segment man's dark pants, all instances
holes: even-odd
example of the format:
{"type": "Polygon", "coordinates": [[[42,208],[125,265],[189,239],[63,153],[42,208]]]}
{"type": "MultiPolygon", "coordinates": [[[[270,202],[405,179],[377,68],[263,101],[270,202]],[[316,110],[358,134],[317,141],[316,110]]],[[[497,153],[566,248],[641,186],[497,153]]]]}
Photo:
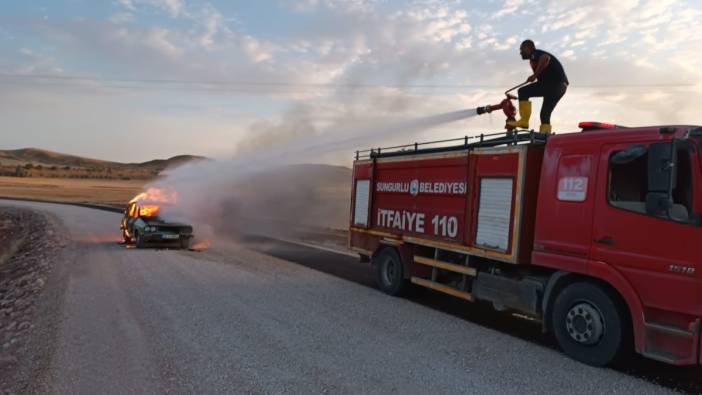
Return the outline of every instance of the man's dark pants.
{"type": "Polygon", "coordinates": [[[542,124],[550,124],[550,120],[551,114],[556,105],[566,92],[568,84],[561,82],[545,82],[540,81],[523,87],[518,90],[518,96],[519,100],[527,100],[532,97],[543,97],[543,103],[541,108],[540,117],[542,124]]]}

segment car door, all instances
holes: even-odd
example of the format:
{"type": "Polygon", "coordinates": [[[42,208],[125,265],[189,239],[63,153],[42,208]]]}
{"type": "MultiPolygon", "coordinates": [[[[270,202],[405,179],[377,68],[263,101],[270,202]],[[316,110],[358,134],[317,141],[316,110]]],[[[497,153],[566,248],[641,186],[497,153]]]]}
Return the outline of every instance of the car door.
{"type": "MultiPolygon", "coordinates": [[[[597,197],[593,225],[593,240],[591,248],[591,259],[611,265],[624,275],[640,296],[644,306],[664,310],[680,311],[681,305],[693,306],[699,299],[698,283],[702,269],[699,262],[700,255],[697,251],[702,240],[702,227],[690,225],[689,214],[693,212],[694,202],[700,196],[693,196],[693,179],[700,179],[692,173],[701,171],[697,155],[684,145],[676,151],[678,159],[675,172],[677,180],[673,193],[673,209],[668,213],[673,217],[648,215],[646,208],[646,195],[648,191],[648,153],[623,164],[612,163],[612,156],[629,148],[631,144],[604,145],[599,156],[597,197]]],[[[653,143],[641,144],[649,153],[653,143]]]]}
{"type": "Polygon", "coordinates": [[[138,218],[138,211],[139,209],[137,203],[132,203],[129,207],[128,215],[127,220],[127,228],[130,234],[134,236],[134,226],[135,222],[138,218]]]}
{"type": "Polygon", "coordinates": [[[134,203],[130,203],[124,211],[124,213],[120,223],[120,229],[129,231],[128,223],[129,221],[134,203]]]}

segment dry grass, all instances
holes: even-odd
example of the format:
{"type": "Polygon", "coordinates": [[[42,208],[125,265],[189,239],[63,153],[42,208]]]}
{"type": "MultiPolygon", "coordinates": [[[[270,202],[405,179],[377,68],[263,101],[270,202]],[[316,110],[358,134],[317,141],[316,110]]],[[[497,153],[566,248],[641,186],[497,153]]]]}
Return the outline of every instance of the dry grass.
{"type": "Polygon", "coordinates": [[[0,176],[16,176],[36,178],[66,178],[89,179],[111,179],[120,180],[141,179],[143,180],[152,178],[158,175],[159,170],[152,168],[140,168],[136,166],[125,165],[119,168],[109,168],[105,167],[97,168],[65,167],[35,165],[29,169],[23,166],[5,166],[0,163],[0,176]]]}
{"type": "Polygon", "coordinates": [[[37,199],[50,201],[92,203],[124,206],[130,199],[143,190],[144,185],[149,181],[145,180],[116,180],[82,179],[38,178],[0,177],[0,197],[37,199]]]}

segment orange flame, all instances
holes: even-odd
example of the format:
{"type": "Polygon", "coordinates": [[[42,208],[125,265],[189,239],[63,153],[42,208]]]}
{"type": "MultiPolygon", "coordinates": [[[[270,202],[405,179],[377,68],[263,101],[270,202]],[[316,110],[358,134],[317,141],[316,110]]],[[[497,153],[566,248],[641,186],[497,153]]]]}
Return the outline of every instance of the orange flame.
{"type": "Polygon", "coordinates": [[[211,244],[211,242],[207,241],[202,241],[196,243],[191,246],[191,249],[197,251],[202,251],[210,248],[211,244]]]}
{"type": "Polygon", "coordinates": [[[146,198],[147,194],[144,192],[141,193],[137,195],[129,201],[129,204],[142,200],[145,198],[146,198]]]}
{"type": "Polygon", "coordinates": [[[130,204],[138,202],[139,216],[144,217],[154,217],[159,213],[161,205],[168,204],[174,204],[177,202],[178,198],[177,192],[169,189],[150,187],[146,191],[139,194],[129,201],[130,204]]]}
{"type": "Polygon", "coordinates": [[[150,187],[146,191],[139,194],[134,197],[129,203],[138,202],[148,203],[167,204],[173,204],[177,203],[178,199],[178,195],[176,191],[170,189],[150,187]]]}
{"type": "Polygon", "coordinates": [[[160,210],[160,206],[156,205],[145,205],[139,207],[139,216],[144,217],[153,217],[157,215],[160,210]]]}

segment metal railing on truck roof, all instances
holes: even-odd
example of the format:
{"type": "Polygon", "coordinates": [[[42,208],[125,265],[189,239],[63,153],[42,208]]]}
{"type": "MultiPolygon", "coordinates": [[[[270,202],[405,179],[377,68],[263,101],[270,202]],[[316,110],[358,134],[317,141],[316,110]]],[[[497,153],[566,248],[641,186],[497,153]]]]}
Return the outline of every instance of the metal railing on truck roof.
{"type": "Polygon", "coordinates": [[[516,132],[505,132],[489,134],[482,134],[474,136],[466,136],[459,138],[409,144],[396,146],[374,148],[355,151],[355,160],[397,156],[458,150],[488,147],[494,147],[503,145],[508,146],[520,144],[544,144],[549,135],[533,131],[518,131],[516,132]],[[444,144],[460,142],[461,140],[462,144],[442,145],[444,144]],[[435,147],[430,147],[437,144],[441,144],[441,146],[435,147]]]}

